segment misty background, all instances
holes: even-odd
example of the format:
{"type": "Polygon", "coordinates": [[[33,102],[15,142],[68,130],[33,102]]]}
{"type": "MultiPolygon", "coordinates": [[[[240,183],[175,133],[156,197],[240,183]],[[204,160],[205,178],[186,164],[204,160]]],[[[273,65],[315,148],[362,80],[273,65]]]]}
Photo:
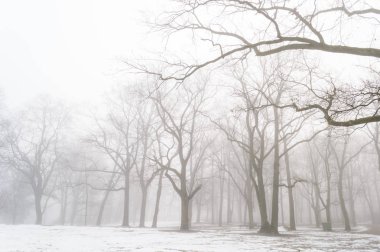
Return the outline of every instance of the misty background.
{"type": "MultiPolygon", "coordinates": [[[[273,235],[302,228],[300,232],[337,230],[351,232],[364,226],[367,232],[377,235],[380,231],[380,137],[379,109],[378,28],[377,18],[330,17],[317,22],[328,43],[376,48],[373,55],[365,56],[355,53],[338,53],[327,50],[293,51],[261,57],[252,48],[240,54],[224,55],[230,48],[239,48],[240,44],[232,38],[189,25],[199,24],[227,31],[231,29],[253,39],[252,26],[262,40],[272,31],[254,17],[248,22],[241,22],[243,10],[225,13],[223,0],[215,5],[192,5],[193,1],[146,0],[20,1],[0,1],[0,222],[4,224],[28,224],[69,226],[176,227],[183,231],[206,228],[226,231],[230,227],[273,235]],[[333,22],[330,28],[322,22],[333,22]],[[160,25],[160,20],[173,21],[160,25]]],[[[312,7],[324,8],[325,4],[302,1],[302,11],[312,7]]],[[[274,14],[293,36],[291,21],[274,14]]],[[[352,8],[369,6],[367,2],[349,1],[352,8]]]]}

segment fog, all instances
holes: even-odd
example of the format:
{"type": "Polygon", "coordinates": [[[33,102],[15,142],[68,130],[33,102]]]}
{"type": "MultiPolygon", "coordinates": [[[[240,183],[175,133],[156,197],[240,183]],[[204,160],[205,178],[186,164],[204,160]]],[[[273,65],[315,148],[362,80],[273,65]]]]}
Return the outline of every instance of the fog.
{"type": "Polygon", "coordinates": [[[333,1],[321,3],[306,0],[278,1],[193,0],[93,1],[20,1],[0,2],[0,245],[0,251],[168,251],[344,251],[374,251],[380,247],[380,100],[379,69],[380,47],[377,37],[380,9],[378,1],[333,1]],[[63,237],[65,244],[53,237],[63,237]]]}

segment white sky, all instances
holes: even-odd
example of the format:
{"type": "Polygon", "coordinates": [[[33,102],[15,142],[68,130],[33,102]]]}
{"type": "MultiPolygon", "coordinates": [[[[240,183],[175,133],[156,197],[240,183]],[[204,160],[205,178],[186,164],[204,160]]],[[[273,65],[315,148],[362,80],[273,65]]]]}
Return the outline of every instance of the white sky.
{"type": "Polygon", "coordinates": [[[143,54],[143,49],[150,48],[153,52],[161,41],[154,38],[148,38],[146,34],[147,27],[142,22],[145,16],[153,16],[163,11],[168,0],[142,0],[136,1],[124,0],[0,0],[0,86],[8,105],[14,106],[32,98],[39,93],[50,94],[71,101],[90,101],[98,99],[103,92],[112,84],[112,65],[119,61],[121,57],[138,57],[143,54]]]}
{"type": "MultiPolygon", "coordinates": [[[[143,22],[146,18],[156,17],[169,7],[170,0],[32,0],[0,0],[0,87],[8,105],[17,106],[41,93],[48,94],[73,102],[97,101],[105,91],[111,87],[113,83],[121,81],[116,73],[120,66],[121,59],[136,59],[153,52],[162,51],[164,39],[161,34],[153,34],[149,32],[143,22]]],[[[337,72],[343,72],[346,77],[350,75],[351,71],[344,71],[344,65],[358,64],[358,57],[349,57],[344,55],[326,54],[323,57],[328,68],[333,69],[337,72]]],[[[194,41],[179,36],[170,46],[171,50],[176,47],[178,52],[184,53],[183,48],[189,49],[194,46],[194,41]]],[[[199,46],[195,47],[201,52],[190,51],[190,58],[207,55],[207,50],[199,46]]],[[[359,61],[366,61],[371,60],[362,56],[359,61]]],[[[351,27],[353,33],[361,27],[351,27]]],[[[366,35],[355,37],[368,39],[366,35]]]]}

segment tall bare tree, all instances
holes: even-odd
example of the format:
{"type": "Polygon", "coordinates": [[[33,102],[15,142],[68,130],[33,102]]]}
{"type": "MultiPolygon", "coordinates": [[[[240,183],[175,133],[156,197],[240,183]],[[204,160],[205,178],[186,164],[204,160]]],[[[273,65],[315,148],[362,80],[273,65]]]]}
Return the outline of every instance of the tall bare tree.
{"type": "Polygon", "coordinates": [[[206,100],[205,83],[201,83],[190,87],[185,85],[177,89],[177,91],[170,94],[161,89],[155,89],[151,97],[155,104],[158,115],[162,124],[162,129],[159,154],[154,159],[161,169],[165,170],[165,175],[169,180],[176,193],[180,196],[181,202],[181,221],[180,230],[188,231],[190,227],[189,204],[191,200],[201,188],[201,184],[194,184],[189,180],[190,166],[189,162],[194,152],[194,146],[199,136],[200,118],[203,106],[206,100]]]}

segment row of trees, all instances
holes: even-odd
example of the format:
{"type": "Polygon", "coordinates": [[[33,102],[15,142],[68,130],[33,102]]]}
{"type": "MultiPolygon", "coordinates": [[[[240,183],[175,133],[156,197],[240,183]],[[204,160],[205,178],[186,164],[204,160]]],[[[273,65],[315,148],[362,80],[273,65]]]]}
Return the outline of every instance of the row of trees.
{"type": "Polygon", "coordinates": [[[319,121],[318,114],[308,110],[302,113],[289,109],[280,109],[278,105],[287,100],[298,83],[290,77],[296,67],[276,57],[270,60],[248,61],[244,64],[224,69],[228,86],[215,88],[207,78],[192,78],[180,85],[168,83],[163,84],[153,79],[138,84],[117,87],[106,96],[102,105],[85,111],[71,110],[62,104],[45,97],[37,99],[32,105],[14,116],[3,116],[1,161],[2,165],[3,217],[14,222],[22,221],[21,214],[29,216],[31,204],[35,207],[36,224],[48,223],[73,224],[81,223],[103,225],[105,216],[111,217],[115,207],[122,213],[122,226],[130,226],[130,208],[139,208],[139,227],[145,227],[147,212],[151,214],[152,226],[157,227],[163,193],[165,201],[173,193],[178,196],[180,204],[165,209],[180,216],[180,230],[189,230],[193,219],[200,223],[202,214],[206,213],[205,222],[216,223],[216,214],[221,226],[225,217],[227,223],[245,223],[250,229],[259,224],[261,233],[277,234],[280,220],[292,230],[296,229],[299,207],[309,209],[310,220],[318,226],[324,221],[329,228],[333,225],[332,209],[340,208],[335,217],[336,222],[343,220],[347,232],[356,223],[355,202],[362,201],[369,206],[359,212],[363,221],[368,208],[372,217],[371,221],[377,222],[376,214],[379,210],[373,203],[379,201],[378,181],[368,185],[364,182],[378,176],[374,167],[368,175],[353,168],[359,166],[370,166],[372,161],[379,157],[377,150],[379,145],[379,126],[375,124],[356,130],[337,130],[315,122],[319,121]],[[44,220],[44,215],[50,211],[49,217],[58,212],[59,222],[52,217],[44,220]],[[288,217],[289,221],[284,221],[284,215],[288,217]]]}

